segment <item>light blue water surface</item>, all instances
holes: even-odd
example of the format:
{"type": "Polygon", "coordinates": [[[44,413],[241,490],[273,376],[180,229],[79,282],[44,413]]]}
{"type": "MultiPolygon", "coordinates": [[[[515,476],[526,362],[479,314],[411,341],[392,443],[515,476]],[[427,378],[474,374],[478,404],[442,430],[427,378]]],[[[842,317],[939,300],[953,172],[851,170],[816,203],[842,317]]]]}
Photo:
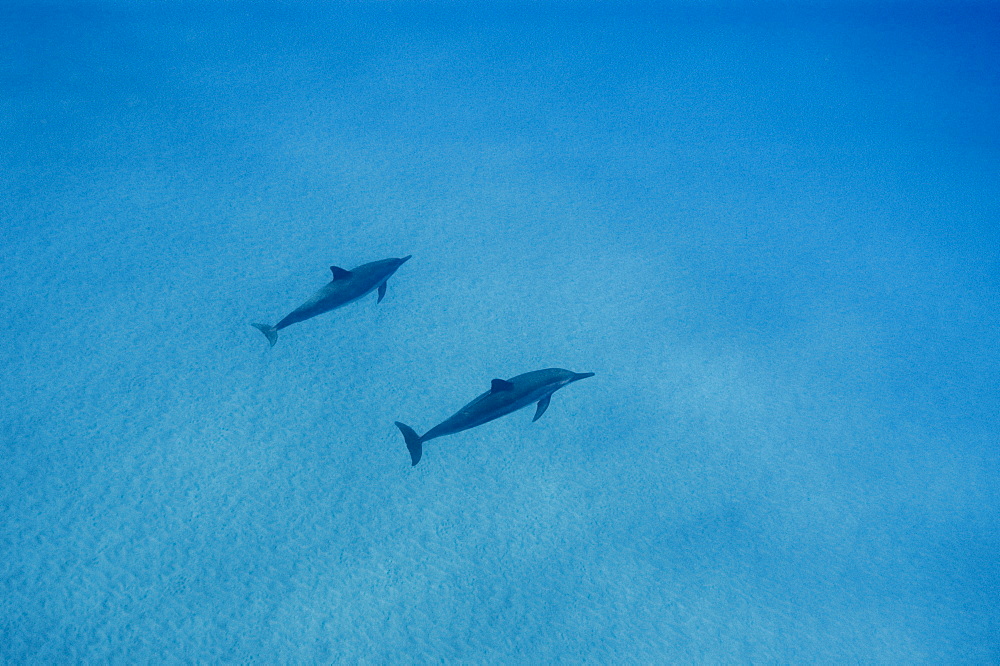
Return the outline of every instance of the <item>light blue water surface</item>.
{"type": "Polygon", "coordinates": [[[1000,187],[1000,6],[938,3],[615,4],[6,2],[0,10],[0,405],[0,661],[11,663],[129,662],[602,663],[996,663],[1000,658],[998,303],[1000,187]],[[597,375],[557,393],[540,422],[528,410],[429,445],[414,469],[393,420],[426,430],[488,387],[491,379],[554,366],[597,375]],[[410,254],[380,305],[371,298],[285,330],[272,350],[250,321],[275,322],[329,279],[329,268],[410,254]]]}

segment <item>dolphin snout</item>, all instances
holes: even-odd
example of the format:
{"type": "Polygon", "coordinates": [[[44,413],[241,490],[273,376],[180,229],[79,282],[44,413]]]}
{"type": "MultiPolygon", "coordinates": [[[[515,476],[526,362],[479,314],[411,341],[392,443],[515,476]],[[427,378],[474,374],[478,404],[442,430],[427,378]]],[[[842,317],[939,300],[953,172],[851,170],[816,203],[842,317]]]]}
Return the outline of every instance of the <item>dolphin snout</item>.
{"type": "Polygon", "coordinates": [[[589,372],[587,373],[575,373],[571,381],[576,381],[594,376],[596,373],[589,372]]]}
{"type": "Polygon", "coordinates": [[[407,261],[412,257],[412,255],[408,255],[399,259],[398,260],[400,265],[401,265],[407,261]]]}

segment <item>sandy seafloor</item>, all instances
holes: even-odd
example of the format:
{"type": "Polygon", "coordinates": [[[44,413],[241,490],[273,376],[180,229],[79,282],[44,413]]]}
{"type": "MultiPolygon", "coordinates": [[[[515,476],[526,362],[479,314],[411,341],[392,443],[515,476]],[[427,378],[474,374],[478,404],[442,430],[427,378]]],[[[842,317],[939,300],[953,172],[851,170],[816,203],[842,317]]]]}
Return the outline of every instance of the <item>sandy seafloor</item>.
{"type": "Polygon", "coordinates": [[[0,661],[7,663],[995,663],[1000,660],[998,303],[1000,194],[1000,8],[996,3],[547,4],[13,2],[0,6],[0,456],[0,661]],[[426,430],[489,386],[490,380],[552,365],[597,375],[560,391],[537,424],[529,410],[430,444],[414,469],[393,420],[426,430]],[[249,322],[275,322],[343,267],[409,253],[381,304],[366,300],[282,331],[273,350],[249,322]]]}

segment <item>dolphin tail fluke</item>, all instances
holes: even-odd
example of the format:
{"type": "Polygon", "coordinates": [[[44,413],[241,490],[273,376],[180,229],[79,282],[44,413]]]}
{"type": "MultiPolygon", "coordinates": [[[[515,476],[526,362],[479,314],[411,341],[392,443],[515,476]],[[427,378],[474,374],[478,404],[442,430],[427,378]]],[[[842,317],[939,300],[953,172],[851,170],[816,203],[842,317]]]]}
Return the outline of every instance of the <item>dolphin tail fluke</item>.
{"type": "Polygon", "coordinates": [[[273,326],[257,323],[253,323],[252,325],[263,333],[269,341],[271,347],[273,347],[277,340],[277,329],[273,326]]]}
{"type": "Polygon", "coordinates": [[[412,428],[400,422],[394,423],[403,435],[406,445],[411,457],[412,466],[416,466],[420,459],[422,454],[422,439],[412,428]]]}

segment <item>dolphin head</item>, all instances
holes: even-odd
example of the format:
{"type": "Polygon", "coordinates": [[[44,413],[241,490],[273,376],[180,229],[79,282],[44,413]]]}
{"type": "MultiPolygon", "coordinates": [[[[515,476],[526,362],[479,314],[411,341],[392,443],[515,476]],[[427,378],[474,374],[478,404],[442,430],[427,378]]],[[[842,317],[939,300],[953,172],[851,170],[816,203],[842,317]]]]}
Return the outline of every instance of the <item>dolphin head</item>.
{"type": "Polygon", "coordinates": [[[406,262],[413,256],[408,254],[407,256],[400,258],[389,258],[377,262],[388,275],[392,275],[406,262]]]}
{"type": "Polygon", "coordinates": [[[559,368],[554,368],[547,371],[551,373],[548,380],[550,382],[558,388],[560,388],[579,380],[594,376],[594,373],[577,373],[567,370],[559,368]]]}

